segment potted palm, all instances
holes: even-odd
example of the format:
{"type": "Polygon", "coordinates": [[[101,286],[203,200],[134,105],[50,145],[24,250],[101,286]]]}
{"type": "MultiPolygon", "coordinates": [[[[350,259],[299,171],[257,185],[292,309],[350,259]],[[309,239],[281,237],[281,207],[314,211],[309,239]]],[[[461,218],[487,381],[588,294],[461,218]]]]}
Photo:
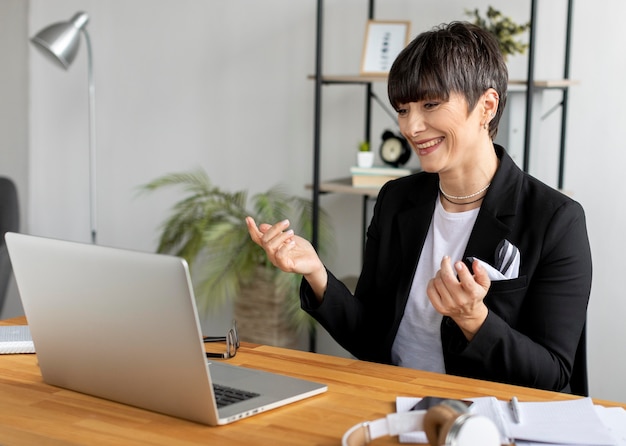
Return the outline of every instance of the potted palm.
{"type": "MultiPolygon", "coordinates": [[[[250,239],[244,219],[250,214],[257,222],[277,222],[288,217],[295,232],[310,240],[312,229],[312,204],[310,200],[287,194],[279,185],[249,198],[246,190],[227,192],[213,185],[204,170],[167,174],[141,186],[141,191],[148,192],[174,187],[182,188],[186,195],[174,205],[169,216],[163,224],[157,251],[183,257],[189,264],[199,310],[207,311],[227,302],[234,302],[234,311],[241,340],[287,347],[294,347],[300,332],[314,330],[314,322],[300,307],[298,288],[300,281],[299,275],[284,273],[270,263],[262,249],[250,239]]],[[[327,214],[320,208],[318,248],[322,257],[333,244],[333,234],[327,214]]]]}

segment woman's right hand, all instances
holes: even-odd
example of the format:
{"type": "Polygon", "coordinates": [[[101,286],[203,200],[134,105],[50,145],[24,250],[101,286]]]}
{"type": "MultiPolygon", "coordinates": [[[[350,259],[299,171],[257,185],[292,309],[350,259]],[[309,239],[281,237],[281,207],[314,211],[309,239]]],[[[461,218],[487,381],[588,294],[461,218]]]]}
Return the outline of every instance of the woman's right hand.
{"type": "Polygon", "coordinates": [[[254,242],[263,248],[272,264],[284,271],[303,275],[319,299],[325,290],[328,277],[325,267],[310,242],[294,233],[289,227],[289,220],[284,220],[273,225],[263,223],[258,226],[252,217],[246,217],[246,222],[250,236],[254,242]]]}

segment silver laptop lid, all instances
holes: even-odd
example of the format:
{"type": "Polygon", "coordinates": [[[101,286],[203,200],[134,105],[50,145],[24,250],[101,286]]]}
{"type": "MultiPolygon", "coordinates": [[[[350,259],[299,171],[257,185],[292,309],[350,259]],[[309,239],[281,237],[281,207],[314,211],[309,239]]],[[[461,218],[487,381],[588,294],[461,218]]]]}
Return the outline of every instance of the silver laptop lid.
{"type": "Polygon", "coordinates": [[[117,249],[11,233],[6,233],[6,240],[25,313],[28,320],[44,381],[50,384],[211,425],[219,424],[210,377],[208,373],[193,291],[186,262],[176,257],[117,249]]]}

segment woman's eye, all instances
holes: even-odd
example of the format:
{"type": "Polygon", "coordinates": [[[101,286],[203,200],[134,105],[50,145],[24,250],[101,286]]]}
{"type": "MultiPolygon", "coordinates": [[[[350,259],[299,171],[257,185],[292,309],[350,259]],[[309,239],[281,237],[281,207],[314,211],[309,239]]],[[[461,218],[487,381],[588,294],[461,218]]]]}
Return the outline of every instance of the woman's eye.
{"type": "Polygon", "coordinates": [[[440,104],[437,102],[428,102],[424,103],[424,108],[427,110],[431,110],[437,107],[440,104]]]}
{"type": "Polygon", "coordinates": [[[407,113],[408,112],[407,109],[403,108],[399,108],[395,110],[399,116],[405,116],[407,113]]]}

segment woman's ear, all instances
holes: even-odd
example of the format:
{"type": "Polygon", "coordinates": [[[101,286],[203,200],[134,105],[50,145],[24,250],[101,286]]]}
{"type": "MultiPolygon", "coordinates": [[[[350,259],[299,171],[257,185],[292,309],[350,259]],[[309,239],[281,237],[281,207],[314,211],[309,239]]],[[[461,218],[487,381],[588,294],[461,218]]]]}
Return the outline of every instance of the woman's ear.
{"type": "Polygon", "coordinates": [[[498,109],[500,99],[498,94],[496,90],[490,87],[483,95],[482,100],[483,107],[485,115],[491,117],[495,116],[498,109]]]}

